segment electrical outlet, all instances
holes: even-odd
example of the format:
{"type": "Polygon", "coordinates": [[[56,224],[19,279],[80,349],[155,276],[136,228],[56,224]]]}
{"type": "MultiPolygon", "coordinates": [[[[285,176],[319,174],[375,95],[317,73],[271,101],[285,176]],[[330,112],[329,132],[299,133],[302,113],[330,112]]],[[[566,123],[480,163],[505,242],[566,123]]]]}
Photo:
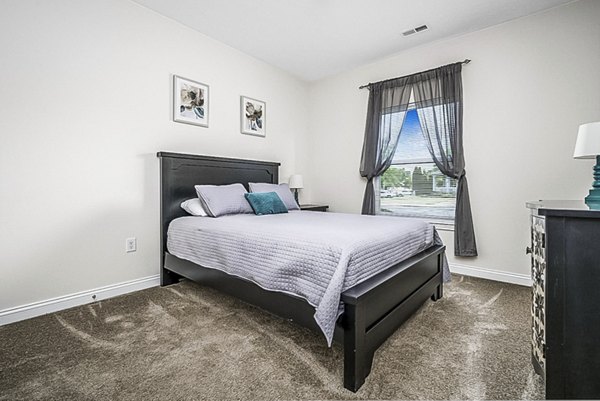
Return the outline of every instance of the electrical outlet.
{"type": "Polygon", "coordinates": [[[127,253],[134,252],[137,250],[137,241],[135,237],[131,237],[133,238],[127,238],[126,241],[126,251],[127,253]]]}

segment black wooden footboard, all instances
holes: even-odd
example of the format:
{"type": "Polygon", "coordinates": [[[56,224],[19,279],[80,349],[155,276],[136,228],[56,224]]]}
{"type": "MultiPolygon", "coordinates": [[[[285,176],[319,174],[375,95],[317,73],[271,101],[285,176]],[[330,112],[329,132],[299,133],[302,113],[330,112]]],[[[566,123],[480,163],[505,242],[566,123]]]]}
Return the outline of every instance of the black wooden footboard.
{"type": "Polygon", "coordinates": [[[344,328],[344,387],[352,391],[357,391],[363,384],[371,369],[374,353],[381,344],[430,297],[435,301],[443,295],[442,260],[445,246],[435,246],[353,287],[341,294],[345,307],[342,324],[344,328]]]}

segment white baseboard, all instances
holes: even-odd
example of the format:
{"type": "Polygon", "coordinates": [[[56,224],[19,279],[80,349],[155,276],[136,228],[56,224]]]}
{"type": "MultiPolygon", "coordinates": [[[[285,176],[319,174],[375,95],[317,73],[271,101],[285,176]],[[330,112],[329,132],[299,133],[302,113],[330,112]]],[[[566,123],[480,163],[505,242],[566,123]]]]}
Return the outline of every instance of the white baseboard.
{"type": "Polygon", "coordinates": [[[501,271],[494,270],[473,266],[458,264],[451,264],[449,266],[451,273],[454,273],[462,275],[509,283],[530,287],[532,284],[531,277],[527,274],[520,274],[501,271]]]}
{"type": "MultiPolygon", "coordinates": [[[[0,326],[82,305],[145,289],[160,285],[160,279],[159,274],[155,275],[85,291],[7,309],[0,311],[0,326]]],[[[531,279],[529,275],[506,272],[458,264],[450,264],[450,272],[458,274],[526,286],[531,286],[531,279]]]]}
{"type": "Polygon", "coordinates": [[[58,297],[43,301],[28,304],[0,311],[0,326],[11,323],[47,314],[82,305],[137,291],[160,285],[160,279],[159,274],[129,281],[110,285],[94,289],[58,297]]]}

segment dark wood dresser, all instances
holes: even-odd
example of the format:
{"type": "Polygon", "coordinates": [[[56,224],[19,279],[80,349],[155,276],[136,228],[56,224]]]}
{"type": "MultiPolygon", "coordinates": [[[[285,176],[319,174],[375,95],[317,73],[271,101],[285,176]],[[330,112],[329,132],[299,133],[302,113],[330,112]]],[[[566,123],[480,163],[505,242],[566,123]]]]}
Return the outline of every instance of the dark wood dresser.
{"type": "Polygon", "coordinates": [[[546,399],[600,399],[600,210],[589,210],[583,201],[537,201],[526,203],[531,212],[531,246],[526,249],[531,255],[532,281],[532,360],[535,371],[545,379],[546,399]]]}

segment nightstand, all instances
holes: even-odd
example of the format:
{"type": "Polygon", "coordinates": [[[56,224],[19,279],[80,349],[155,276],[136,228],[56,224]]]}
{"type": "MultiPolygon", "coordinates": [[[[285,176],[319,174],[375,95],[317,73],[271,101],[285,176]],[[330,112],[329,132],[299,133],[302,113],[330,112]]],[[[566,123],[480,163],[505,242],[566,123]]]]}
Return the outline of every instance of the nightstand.
{"type": "Polygon", "coordinates": [[[318,204],[300,204],[300,209],[303,211],[311,211],[326,212],[329,207],[328,205],[318,204]]]}

